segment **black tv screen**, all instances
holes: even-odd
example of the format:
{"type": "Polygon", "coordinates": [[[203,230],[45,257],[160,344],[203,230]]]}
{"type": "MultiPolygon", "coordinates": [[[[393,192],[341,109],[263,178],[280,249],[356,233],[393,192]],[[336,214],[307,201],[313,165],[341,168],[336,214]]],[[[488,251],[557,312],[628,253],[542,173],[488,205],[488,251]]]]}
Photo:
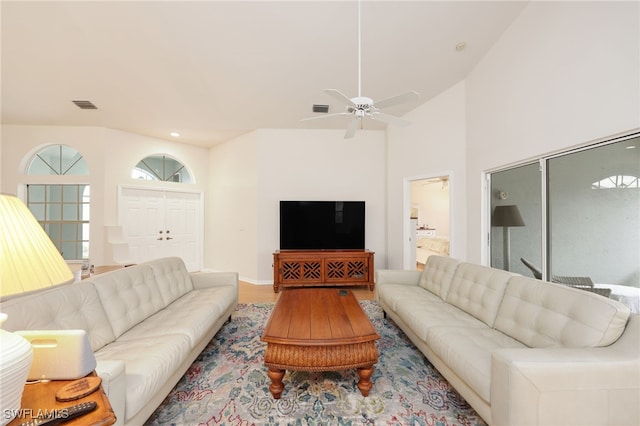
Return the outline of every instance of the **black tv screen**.
{"type": "Polygon", "coordinates": [[[365,201],[280,201],[280,250],[328,250],[365,249],[365,201]]]}

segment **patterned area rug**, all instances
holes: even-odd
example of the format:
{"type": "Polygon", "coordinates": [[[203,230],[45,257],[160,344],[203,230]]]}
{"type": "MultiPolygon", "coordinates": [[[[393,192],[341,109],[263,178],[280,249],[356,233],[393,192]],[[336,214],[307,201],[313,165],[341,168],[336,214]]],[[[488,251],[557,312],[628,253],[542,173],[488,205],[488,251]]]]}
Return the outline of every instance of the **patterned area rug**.
{"type": "Polygon", "coordinates": [[[240,304],[231,321],[223,327],[148,421],[147,425],[332,425],[486,425],[483,421],[403,334],[391,320],[383,318],[382,310],[375,302],[363,301],[362,305],[381,337],[377,342],[380,355],[372,377],[373,387],[368,397],[363,397],[356,386],[358,379],[356,371],[315,373],[287,371],[283,381],[285,389],[280,400],[273,399],[268,388],[270,383],[263,358],[266,345],[259,339],[274,304],[240,304]]]}

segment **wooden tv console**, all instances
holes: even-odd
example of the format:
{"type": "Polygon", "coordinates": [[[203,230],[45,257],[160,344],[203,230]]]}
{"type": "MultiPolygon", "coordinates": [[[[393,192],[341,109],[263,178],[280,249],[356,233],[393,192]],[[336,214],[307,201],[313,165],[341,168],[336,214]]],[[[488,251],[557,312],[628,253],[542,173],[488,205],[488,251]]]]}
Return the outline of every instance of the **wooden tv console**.
{"type": "Polygon", "coordinates": [[[281,250],[274,252],[274,292],[277,293],[281,287],[330,286],[368,286],[372,292],[374,288],[374,252],[363,250],[281,250]]]}

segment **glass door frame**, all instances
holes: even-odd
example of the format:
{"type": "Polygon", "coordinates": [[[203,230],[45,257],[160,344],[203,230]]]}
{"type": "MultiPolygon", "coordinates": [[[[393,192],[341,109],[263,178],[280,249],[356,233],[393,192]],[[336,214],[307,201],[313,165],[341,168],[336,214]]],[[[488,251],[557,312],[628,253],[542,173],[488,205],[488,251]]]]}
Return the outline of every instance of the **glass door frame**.
{"type": "Polygon", "coordinates": [[[491,176],[496,173],[510,170],[538,162],[540,170],[541,200],[541,250],[541,264],[539,265],[543,279],[550,280],[550,267],[549,210],[549,190],[548,165],[550,160],[592,149],[598,148],[636,138],[640,138],[640,128],[631,132],[612,136],[588,143],[582,146],[542,156],[537,159],[530,159],[484,171],[483,176],[484,183],[483,188],[483,212],[484,216],[483,221],[481,258],[483,265],[491,265],[491,223],[492,209],[491,176]]]}

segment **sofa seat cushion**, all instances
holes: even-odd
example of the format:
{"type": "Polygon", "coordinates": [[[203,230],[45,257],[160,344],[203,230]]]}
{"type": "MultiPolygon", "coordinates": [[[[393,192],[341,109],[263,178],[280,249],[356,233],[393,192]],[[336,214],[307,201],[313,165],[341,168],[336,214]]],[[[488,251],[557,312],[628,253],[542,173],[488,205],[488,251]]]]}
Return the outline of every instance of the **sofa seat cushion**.
{"type": "Polygon", "coordinates": [[[92,352],[99,349],[115,340],[115,336],[109,320],[94,285],[86,280],[70,285],[66,285],[3,301],[1,307],[2,312],[8,314],[8,319],[3,325],[3,329],[10,331],[25,330],[56,330],[81,329],[87,331],[92,352]]]}
{"type": "Polygon", "coordinates": [[[495,323],[495,328],[515,338],[530,347],[551,347],[555,346],[572,347],[586,347],[607,346],[614,342],[622,335],[631,310],[621,303],[596,294],[558,284],[550,283],[525,277],[517,276],[510,280],[495,323]]]}
{"type": "Polygon", "coordinates": [[[457,268],[447,295],[446,301],[479,319],[489,326],[493,327],[508,281],[515,274],[508,272],[474,264],[462,263],[457,268]]]}
{"type": "Polygon", "coordinates": [[[198,344],[224,312],[223,307],[228,305],[224,305],[223,302],[233,298],[228,295],[236,291],[230,287],[223,286],[218,288],[212,288],[192,291],[176,300],[166,308],[153,315],[143,322],[129,330],[118,339],[122,341],[136,340],[147,337],[160,337],[166,334],[183,334],[188,336],[191,346],[198,344]]]}
{"type": "Polygon", "coordinates": [[[126,399],[125,418],[128,419],[136,415],[147,403],[166,383],[169,377],[175,372],[178,367],[187,357],[192,347],[188,336],[181,334],[172,334],[166,333],[161,336],[143,338],[139,336],[136,340],[117,340],[95,353],[97,361],[106,360],[120,360],[125,363],[126,383],[126,399]]]}
{"type": "Polygon", "coordinates": [[[490,403],[491,373],[491,355],[494,350],[506,348],[522,348],[526,346],[514,339],[494,329],[487,327],[461,327],[441,326],[429,328],[426,340],[429,346],[438,357],[455,372],[457,376],[473,389],[485,402],[490,403]]]}
{"type": "Polygon", "coordinates": [[[424,269],[420,277],[419,286],[439,296],[442,300],[446,300],[455,272],[461,261],[453,258],[442,256],[433,255],[428,258],[424,269]]]}
{"type": "Polygon", "coordinates": [[[114,332],[116,339],[131,328],[166,306],[162,297],[152,269],[144,265],[138,265],[134,267],[121,269],[107,273],[98,275],[90,279],[94,283],[114,332]]]}
{"type": "MultiPolygon", "coordinates": [[[[237,297],[237,287],[233,286],[226,286],[222,286],[198,289],[189,293],[189,296],[194,298],[194,300],[198,299],[198,303],[208,306],[216,306],[218,311],[219,316],[223,314],[232,307],[235,309],[237,297]]],[[[195,305],[195,302],[187,302],[191,306],[195,305]]]]}
{"type": "Polygon", "coordinates": [[[378,293],[378,299],[384,303],[395,312],[399,304],[400,305],[413,300],[418,300],[426,302],[442,302],[442,300],[436,295],[420,287],[414,286],[409,286],[402,284],[386,284],[378,287],[376,290],[378,293]]]}
{"type": "Polygon", "coordinates": [[[417,299],[411,300],[406,300],[399,304],[396,312],[418,337],[426,341],[429,329],[435,327],[447,325],[474,328],[484,328],[487,326],[482,322],[459,309],[442,301],[428,301],[417,299]]]}

